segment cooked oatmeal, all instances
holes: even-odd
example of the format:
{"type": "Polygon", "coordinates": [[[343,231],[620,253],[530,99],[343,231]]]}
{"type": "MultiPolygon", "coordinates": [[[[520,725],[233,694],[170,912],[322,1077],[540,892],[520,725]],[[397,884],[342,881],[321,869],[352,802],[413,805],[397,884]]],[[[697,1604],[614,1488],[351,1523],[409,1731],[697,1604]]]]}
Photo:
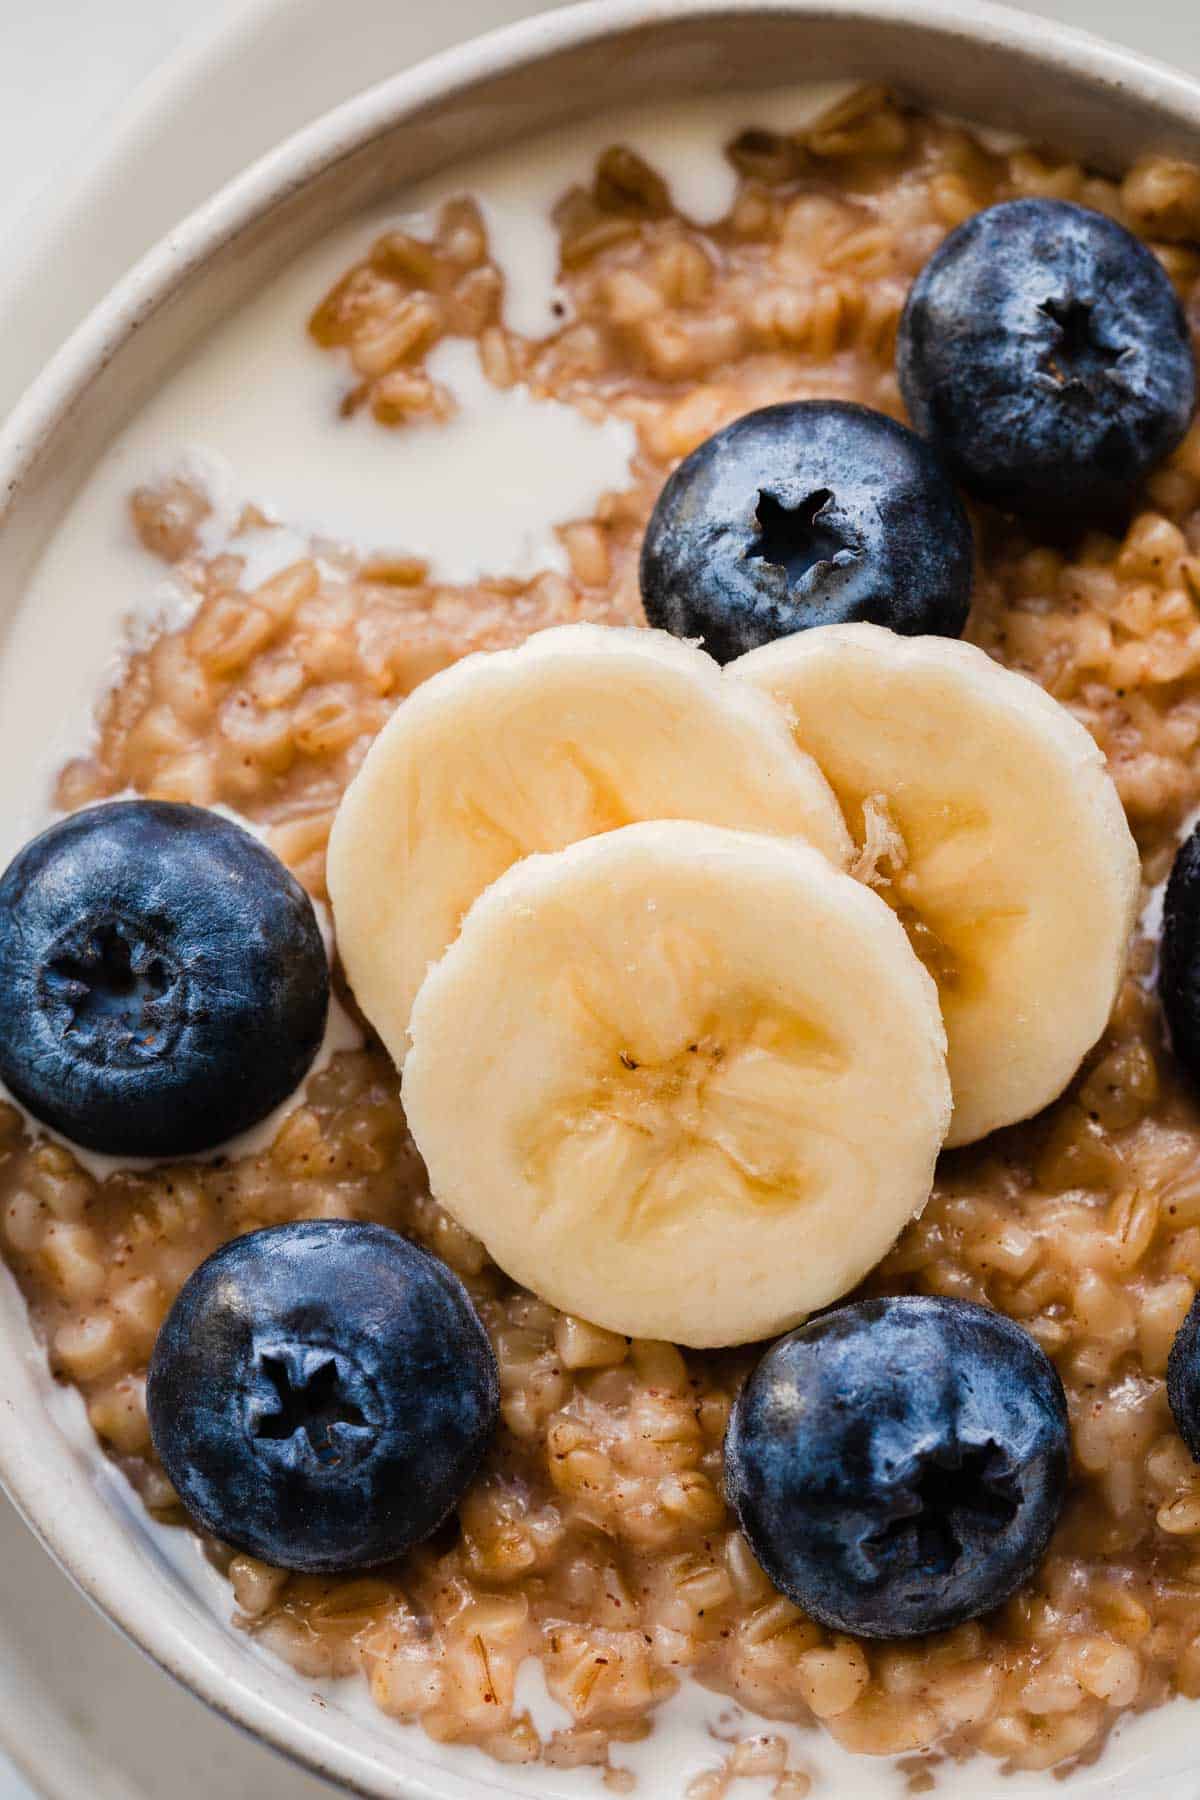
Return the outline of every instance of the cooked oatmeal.
{"type": "MultiPolygon", "coordinates": [[[[319,1072],[268,1148],[250,1157],[91,1177],[62,1146],[28,1138],[16,1111],[0,1107],[3,1241],[60,1377],[80,1387],[99,1438],[157,1515],[180,1516],[148,1442],[143,1379],[157,1328],[188,1273],[229,1235],[294,1219],[346,1216],[394,1225],[434,1249],[464,1279],[490,1330],[502,1373],[503,1429],[458,1518],[400,1565],[363,1576],[304,1578],[208,1546],[231,1582],[238,1623],[310,1677],[362,1670],[383,1710],[512,1762],[606,1765],[611,1741],[641,1737],[685,1670],[765,1716],[820,1724],[855,1752],[987,1754],[1028,1770],[1094,1757],[1121,1710],[1200,1693],[1200,1474],[1174,1430],[1163,1390],[1167,1351],[1200,1283],[1200,1114],[1165,1053],[1148,939],[1140,941],[1108,1033],[1062,1101],[1036,1121],[942,1158],[935,1195],[868,1286],[984,1300],[1022,1321],[1057,1363],[1071,1403],[1075,1472],[1068,1508],[1036,1580],[996,1615],[900,1648],[831,1636],[773,1591],[735,1529],[721,1493],[724,1424],[753,1352],[699,1353],[613,1336],[517,1290],[427,1194],[389,1059],[371,1043],[319,1072]],[[532,1654],[575,1723],[544,1741],[513,1697],[518,1665],[532,1654]]],[[[729,149],[741,179],[732,212],[705,230],[678,216],[656,172],[617,146],[557,209],[566,322],[545,341],[520,339],[502,324],[503,282],[472,201],[447,204],[432,242],[391,231],[316,306],[311,335],[352,377],[344,408],[368,409],[383,432],[451,413],[454,398],[426,374],[424,357],[442,335],[476,337],[485,374],[632,424],[639,443],[629,487],[560,529],[569,572],[449,586],[403,551],[365,561],[324,545],[247,594],[237,555],[205,551],[206,495],[180,478],[135,493],[131,509],[141,540],[195,596],[192,617],[137,653],[102,708],[94,752],[61,772],[59,801],[70,809],[125,791],[231,807],[253,823],[318,899],[332,815],[369,742],[399,701],[439,667],[561,621],[638,621],[636,554],[652,504],[671,465],[729,419],[769,400],[832,395],[902,414],[893,368],[895,330],[911,279],[946,232],[982,206],[1025,193],[1082,200],[1141,231],[1164,261],[1200,340],[1200,168],[1148,159],[1117,183],[1030,150],[993,154],[964,130],[914,115],[880,90],[864,90],[795,138],[747,131],[729,149]]],[[[1200,421],[1114,531],[1050,545],[976,510],[979,567],[969,637],[1049,690],[1086,724],[1108,757],[1153,887],[1165,877],[1183,819],[1200,803],[1200,421]]],[[[789,1800],[808,1791],[781,1738],[749,1738],[693,1800],[713,1800],[734,1775],[765,1774],[789,1800]]]]}

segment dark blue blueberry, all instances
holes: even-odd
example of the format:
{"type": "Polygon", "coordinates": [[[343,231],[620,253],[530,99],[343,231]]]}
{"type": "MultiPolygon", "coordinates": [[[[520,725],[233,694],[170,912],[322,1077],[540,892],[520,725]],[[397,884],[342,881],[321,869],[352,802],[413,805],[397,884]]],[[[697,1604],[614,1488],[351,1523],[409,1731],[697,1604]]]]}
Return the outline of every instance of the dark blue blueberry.
{"type": "Polygon", "coordinates": [[[1028,1578],[1047,1546],[1063,1501],[1070,1455],[1066,1400],[1058,1375],[1037,1343],[1008,1317],[972,1303],[932,1296],[868,1300],[834,1311],[788,1335],[768,1350],[737,1397],[726,1441],[726,1485],[744,1533],[769,1578],[795,1604],[826,1626],[870,1638],[904,1638],[951,1627],[1000,1605],[1028,1578]]]}
{"type": "Polygon", "coordinates": [[[1194,1460],[1200,1463],[1200,1296],[1198,1294],[1176,1336],[1168,1358],[1167,1375],[1167,1391],[1169,1403],[1178,1431],[1194,1460]]]}
{"type": "Polygon", "coordinates": [[[433,1532],[453,1510],[479,1465],[497,1420],[499,1379],[489,1339],[461,1281],[435,1257],[383,1226],[342,1221],[307,1221],[257,1231],[229,1241],[203,1263],[184,1286],[159,1333],[148,1376],[147,1403],[153,1443],[185,1509],[203,1530],[276,1566],[315,1573],[367,1567],[395,1558],[433,1532]]]}
{"type": "Polygon", "coordinates": [[[1001,507],[1065,523],[1104,518],[1126,510],[1136,483],[1183,438],[1196,404],[1196,371],[1187,325],[1170,281],[1153,253],[1119,224],[1100,213],[1064,201],[1028,198],[986,208],[952,232],[920,273],[910,292],[899,333],[897,374],[916,429],[938,445],[954,475],[970,493],[1001,507]]]}
{"type": "Polygon", "coordinates": [[[311,900],[275,856],[247,832],[213,812],[181,804],[131,800],[98,806],[70,816],[27,844],[0,879],[0,1078],[32,1114],[84,1147],[116,1155],[174,1156],[205,1150],[260,1120],[298,1086],[322,1041],[329,999],[328,963],[311,900]]]}
{"type": "Polygon", "coordinates": [[[869,621],[907,635],[960,635],[970,606],[973,555],[970,525],[936,454],[903,425],[865,407],[828,400],[777,404],[743,416],[703,443],[677,467],[660,494],[643,541],[640,571],[643,602],[649,623],[685,638],[702,638],[707,651],[722,663],[782,636],[815,626],[852,621],[869,621]]]}
{"type": "Polygon", "coordinates": [[[1169,1028],[1175,1054],[1193,1081],[1200,1084],[1200,827],[1196,828],[1177,850],[1165,892],[1158,980],[1159,996],[1169,1028]]]}

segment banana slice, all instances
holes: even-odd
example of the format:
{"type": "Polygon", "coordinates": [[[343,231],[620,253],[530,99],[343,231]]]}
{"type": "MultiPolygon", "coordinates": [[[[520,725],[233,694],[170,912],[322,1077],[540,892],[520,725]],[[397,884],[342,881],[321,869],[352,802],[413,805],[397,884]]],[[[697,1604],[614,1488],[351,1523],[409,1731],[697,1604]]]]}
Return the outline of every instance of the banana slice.
{"type": "Polygon", "coordinates": [[[744,685],[728,683],[708,655],[663,633],[580,624],[546,630],[516,650],[471,656],[427,682],[403,703],[375,741],[337,814],[329,848],[328,877],[341,957],[357,1001],[400,1063],[411,1004],[428,968],[452,941],[471,902],[514,862],[638,820],[679,817],[802,837],[844,867],[853,848],[832,792],[811,759],[797,751],[777,709],[744,685]]]}
{"type": "Polygon", "coordinates": [[[729,665],[727,673],[777,698],[791,718],[797,743],[814,755],[831,782],[860,845],[866,874],[895,908],[938,984],[947,1030],[955,1112],[947,1143],[964,1144],[1037,1112],[1061,1093],[1106,1025],[1122,975],[1139,893],[1140,864],[1118,795],[1094,740],[1073,716],[1029,679],[1001,667],[975,646],[939,637],[903,638],[872,624],[817,628],[761,648],[729,665]]]}
{"type": "Polygon", "coordinates": [[[937,992],[889,908],[868,889],[798,842],[678,821],[637,824],[516,865],[475,902],[455,943],[428,975],[414,1004],[403,1092],[410,1127],[427,1164],[433,1193],[511,1276],[558,1306],[615,1331],[705,1348],[778,1334],[854,1286],[926,1202],[951,1105],[937,992]]]}

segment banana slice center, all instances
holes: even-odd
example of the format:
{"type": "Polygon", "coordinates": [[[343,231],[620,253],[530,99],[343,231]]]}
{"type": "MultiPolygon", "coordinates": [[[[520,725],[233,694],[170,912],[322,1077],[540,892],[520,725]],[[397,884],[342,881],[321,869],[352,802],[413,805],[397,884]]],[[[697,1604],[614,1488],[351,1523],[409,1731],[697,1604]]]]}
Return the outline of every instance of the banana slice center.
{"type": "Polygon", "coordinates": [[[564,836],[573,841],[630,824],[636,817],[623,796],[618,775],[578,745],[553,741],[524,751],[528,766],[517,756],[508,755],[502,740],[499,744],[480,742],[479,765],[495,767],[495,780],[487,790],[463,787],[455,794],[449,808],[455,828],[470,835],[478,844],[499,850],[507,867],[534,848],[554,848],[564,836]]]}
{"type": "Polygon", "coordinates": [[[586,1075],[559,1096],[554,1108],[529,1117],[520,1133],[526,1176],[547,1197],[550,1210],[572,1210],[580,1193],[604,1191],[615,1234],[630,1241],[669,1231],[704,1209],[780,1211],[802,1203],[831,1180],[850,1149],[829,1128],[825,1117],[835,1112],[829,1091],[852,1071],[853,1050],[815,1020],[781,1008],[777,994],[720,992],[711,972],[711,945],[678,931],[661,934],[640,952],[632,991],[642,998],[635,1015],[613,997],[630,993],[629,968],[564,974],[555,1003],[571,1010],[579,1025],[576,1040],[592,1047],[586,1075]]]}
{"type": "Polygon", "coordinates": [[[876,890],[898,916],[913,949],[935,982],[946,1005],[978,997],[994,974],[1005,945],[1026,919],[1029,909],[1005,892],[989,835],[993,823],[984,808],[927,807],[919,822],[890,796],[876,792],[847,809],[859,814],[856,838],[861,847],[853,872],[876,890]]]}

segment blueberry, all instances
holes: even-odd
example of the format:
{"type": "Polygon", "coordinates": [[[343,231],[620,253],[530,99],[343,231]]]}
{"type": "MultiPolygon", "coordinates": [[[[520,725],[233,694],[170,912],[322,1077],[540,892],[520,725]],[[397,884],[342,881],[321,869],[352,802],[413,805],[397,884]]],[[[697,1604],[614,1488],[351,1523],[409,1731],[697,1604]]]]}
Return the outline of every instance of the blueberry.
{"type": "Polygon", "coordinates": [[[803,401],[770,406],[743,416],[700,445],[671,475],[660,494],[643,541],[640,571],[644,606],[649,623],[686,638],[702,638],[709,653],[722,663],[775,639],[815,626],[852,621],[869,621],[905,634],[960,635],[969,611],[973,560],[970,525],[936,454],[903,425],[866,407],[833,401],[803,401]]]}
{"type": "Polygon", "coordinates": [[[1158,979],[1159,996],[1169,1028],[1175,1055],[1193,1081],[1200,1085],[1200,826],[1196,827],[1177,851],[1165,891],[1158,979]]]}
{"type": "Polygon", "coordinates": [[[727,1490],[745,1535],[771,1581],[793,1602],[824,1625],[870,1638],[902,1638],[951,1627],[1000,1605],[1029,1576],[1047,1546],[1063,1501],[1069,1458],[1068,1414],[1061,1380],[1036,1342],[1009,1318],[974,1303],[932,1296],[867,1300],[837,1310],[793,1332],[767,1351],[736,1399],[725,1447],[727,1490]]]}
{"type": "Polygon", "coordinates": [[[0,879],[0,1078],[33,1115],[84,1147],[116,1155],[184,1155],[208,1148],[260,1120],[297,1087],[322,1041],[329,999],[328,962],[311,901],[275,856],[247,832],[211,811],[180,804],[130,800],[98,806],[66,817],[23,848],[0,879]]]}
{"type": "Polygon", "coordinates": [[[1174,1339],[1167,1363],[1167,1392],[1169,1404],[1179,1433],[1194,1460],[1200,1463],[1200,1294],[1192,1304],[1174,1339]]]}
{"type": "Polygon", "coordinates": [[[1125,508],[1138,481],[1181,440],[1196,402],[1196,371],[1187,325],[1170,281],[1149,248],[1107,216],[1068,202],[1027,197],[985,209],[952,232],[920,273],[910,293],[899,332],[898,373],[906,405],[917,429],[939,446],[955,477],[973,494],[1006,509],[1071,522],[1071,514],[1094,520],[1125,508]]]}
{"type": "Polygon", "coordinates": [[[460,1280],[434,1256],[380,1225],[321,1220],[262,1229],[226,1242],[185,1283],[159,1334],[148,1374],[147,1406],[154,1445],[186,1511],[205,1531],[278,1567],[316,1572],[368,1567],[395,1558],[435,1530],[455,1507],[481,1460],[497,1420],[499,1397],[497,1366],[486,1332],[460,1280]]]}

